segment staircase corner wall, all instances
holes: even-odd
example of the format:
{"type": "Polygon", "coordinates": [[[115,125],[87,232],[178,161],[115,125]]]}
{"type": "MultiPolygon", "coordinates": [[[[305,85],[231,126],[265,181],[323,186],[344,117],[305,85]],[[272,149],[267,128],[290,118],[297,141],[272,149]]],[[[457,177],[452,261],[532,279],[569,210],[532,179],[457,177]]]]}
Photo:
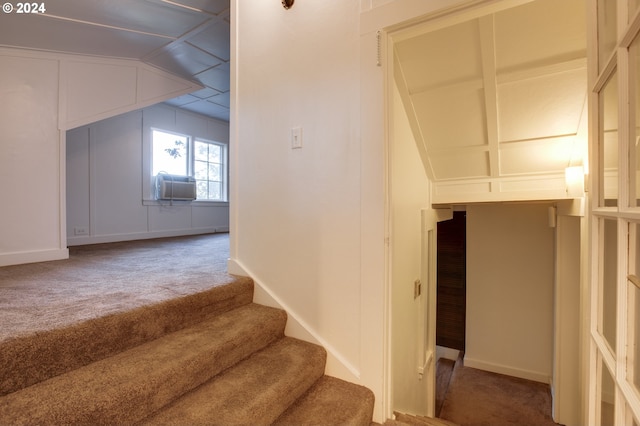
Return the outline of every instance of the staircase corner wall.
{"type": "Polygon", "coordinates": [[[264,282],[257,278],[255,274],[250,271],[237,259],[228,259],[228,272],[234,275],[247,276],[252,278],[254,282],[254,295],[253,302],[259,304],[284,310],[287,314],[287,322],[285,330],[285,336],[292,337],[324,347],[327,353],[327,358],[325,370],[325,374],[353,383],[361,384],[361,379],[359,370],[354,366],[335,348],[331,345],[297,315],[290,307],[274,294],[264,282]]]}

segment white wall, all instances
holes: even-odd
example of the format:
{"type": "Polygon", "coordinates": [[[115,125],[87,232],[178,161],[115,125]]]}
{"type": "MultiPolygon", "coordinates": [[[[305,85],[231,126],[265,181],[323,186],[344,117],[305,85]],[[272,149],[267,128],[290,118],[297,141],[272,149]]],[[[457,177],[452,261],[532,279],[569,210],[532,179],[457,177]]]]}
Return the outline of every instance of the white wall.
{"type": "Polygon", "coordinates": [[[390,407],[387,354],[389,343],[387,332],[389,299],[385,289],[387,267],[385,239],[388,235],[385,205],[385,113],[384,68],[377,66],[377,30],[458,3],[465,0],[348,2],[333,0],[297,3],[287,12],[279,4],[257,0],[232,0],[231,145],[237,147],[231,162],[231,271],[243,271],[255,278],[259,288],[265,289],[288,309],[289,314],[321,340],[332,358],[338,360],[344,368],[340,369],[330,363],[326,371],[370,387],[376,397],[374,420],[382,423],[391,414],[390,407]],[[296,126],[303,127],[304,148],[290,150],[290,129],[296,126]]]}
{"type": "Polygon", "coordinates": [[[0,266],[31,261],[60,259],[68,256],[60,223],[64,214],[63,203],[60,198],[61,158],[60,151],[64,145],[58,127],[58,100],[59,63],[51,58],[37,58],[0,51],[0,129],[0,179],[3,183],[0,217],[0,266]]]}
{"type": "Polygon", "coordinates": [[[392,312],[391,327],[393,410],[422,416],[433,414],[428,412],[430,396],[429,380],[427,376],[419,377],[417,367],[423,366],[425,349],[426,342],[424,338],[427,325],[421,306],[428,296],[428,281],[423,279],[423,269],[429,264],[422,257],[428,255],[422,252],[422,225],[421,210],[430,207],[429,181],[423,166],[403,107],[398,92],[394,90],[392,138],[390,146],[391,206],[391,254],[392,258],[391,271],[391,306],[392,312]],[[414,299],[414,283],[417,278],[423,280],[423,295],[414,299]]]}
{"type": "Polygon", "coordinates": [[[78,55],[69,55],[5,48],[0,48],[0,127],[2,131],[0,138],[0,178],[5,182],[0,220],[0,266],[67,258],[68,254],[66,236],[66,165],[65,130],[101,119],[148,106],[198,89],[199,85],[181,79],[137,61],[104,59],[78,55]]]}
{"type": "Polygon", "coordinates": [[[549,383],[552,373],[553,350],[554,288],[554,230],[548,223],[548,204],[487,204],[467,206],[467,307],[465,365],[500,373],[549,383]]]}
{"type": "Polygon", "coordinates": [[[335,1],[299,2],[288,12],[278,2],[244,1],[237,3],[238,52],[237,130],[237,188],[235,198],[238,225],[235,229],[236,256],[253,278],[267,286],[288,308],[291,315],[301,318],[316,335],[343,360],[353,379],[357,380],[362,349],[357,338],[360,332],[360,151],[359,124],[358,57],[357,23],[359,12],[358,4],[335,1]],[[303,149],[291,149],[290,134],[293,127],[302,127],[303,149]]]}
{"type": "Polygon", "coordinates": [[[228,143],[229,133],[228,123],[185,111],[163,104],[124,114],[71,130],[67,133],[67,239],[69,245],[84,244],[227,231],[229,226],[229,203],[205,202],[157,202],[152,199],[152,181],[150,167],[151,146],[150,139],[151,127],[214,141],[228,143]],[[79,227],[88,231],[88,235],[78,234],[79,227]]]}

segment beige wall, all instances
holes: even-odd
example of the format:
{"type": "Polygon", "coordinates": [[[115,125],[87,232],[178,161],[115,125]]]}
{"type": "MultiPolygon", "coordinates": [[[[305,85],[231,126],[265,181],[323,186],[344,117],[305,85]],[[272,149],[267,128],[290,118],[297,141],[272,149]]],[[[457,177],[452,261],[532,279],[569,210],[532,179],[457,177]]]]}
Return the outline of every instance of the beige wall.
{"type": "Polygon", "coordinates": [[[562,209],[558,208],[555,244],[555,277],[554,300],[555,307],[554,324],[555,333],[554,350],[553,380],[551,386],[554,397],[553,406],[553,419],[558,423],[566,425],[580,425],[580,362],[581,358],[580,349],[580,301],[581,297],[580,284],[581,229],[583,218],[560,213],[562,209]]]}
{"type": "Polygon", "coordinates": [[[548,204],[488,204],[467,206],[467,305],[465,365],[548,383],[552,375],[553,348],[554,288],[554,229],[548,226],[548,204]]]}

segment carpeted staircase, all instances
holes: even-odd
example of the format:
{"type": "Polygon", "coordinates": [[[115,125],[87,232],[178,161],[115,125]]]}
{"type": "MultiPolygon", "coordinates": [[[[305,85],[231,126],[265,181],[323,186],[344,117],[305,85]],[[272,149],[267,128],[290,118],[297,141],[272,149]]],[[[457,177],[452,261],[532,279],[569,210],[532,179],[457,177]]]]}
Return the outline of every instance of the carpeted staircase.
{"type": "Polygon", "coordinates": [[[324,375],[326,352],[319,346],[284,336],[286,312],[252,303],[253,283],[250,279],[240,278],[233,283],[212,288],[206,292],[84,322],[66,328],[0,341],[0,424],[148,424],[195,425],[199,424],[246,425],[280,424],[285,425],[340,424],[369,425],[372,419],[373,395],[368,389],[324,375]]]}

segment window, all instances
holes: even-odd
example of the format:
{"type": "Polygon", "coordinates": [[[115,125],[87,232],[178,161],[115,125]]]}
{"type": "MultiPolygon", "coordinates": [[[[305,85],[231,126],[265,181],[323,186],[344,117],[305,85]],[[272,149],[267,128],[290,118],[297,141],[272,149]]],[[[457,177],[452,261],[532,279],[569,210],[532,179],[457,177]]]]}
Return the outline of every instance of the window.
{"type": "Polygon", "coordinates": [[[151,145],[152,149],[152,176],[153,180],[159,173],[164,173],[176,175],[191,176],[196,179],[197,191],[197,200],[204,201],[227,201],[227,148],[226,144],[191,137],[187,135],[156,129],[152,129],[151,145]]]}
{"type": "Polygon", "coordinates": [[[180,175],[189,175],[188,162],[188,153],[189,139],[187,136],[158,130],[152,130],[152,149],[153,153],[152,160],[153,170],[152,174],[155,176],[160,173],[164,173],[180,175]]]}
{"type": "Polygon", "coordinates": [[[226,188],[224,176],[226,176],[226,154],[225,145],[213,142],[209,142],[201,140],[196,140],[194,152],[194,174],[197,184],[197,198],[207,200],[226,201],[226,188]]]}
{"type": "Polygon", "coordinates": [[[640,328],[640,235],[640,149],[638,144],[640,112],[640,16],[637,12],[639,0],[620,1],[590,0],[589,12],[596,27],[590,25],[591,36],[596,45],[591,50],[588,63],[591,75],[589,105],[592,127],[598,129],[590,134],[592,169],[598,171],[592,175],[591,197],[590,234],[591,253],[590,274],[590,326],[589,375],[585,387],[589,393],[589,408],[584,424],[637,426],[640,415],[640,328]]]}

